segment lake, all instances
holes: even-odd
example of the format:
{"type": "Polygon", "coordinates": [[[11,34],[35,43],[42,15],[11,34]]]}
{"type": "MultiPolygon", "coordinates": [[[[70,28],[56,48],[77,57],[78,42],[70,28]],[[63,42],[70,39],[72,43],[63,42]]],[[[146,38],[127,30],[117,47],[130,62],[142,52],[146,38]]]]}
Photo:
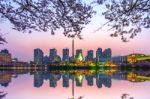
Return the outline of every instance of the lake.
{"type": "Polygon", "coordinates": [[[50,71],[18,70],[1,70],[0,73],[0,92],[4,92],[2,94],[6,93],[5,97],[1,98],[4,99],[150,99],[150,72],[148,71],[137,71],[133,70],[129,71],[113,70],[98,70],[100,71],[92,70],[56,70],[50,71]]]}

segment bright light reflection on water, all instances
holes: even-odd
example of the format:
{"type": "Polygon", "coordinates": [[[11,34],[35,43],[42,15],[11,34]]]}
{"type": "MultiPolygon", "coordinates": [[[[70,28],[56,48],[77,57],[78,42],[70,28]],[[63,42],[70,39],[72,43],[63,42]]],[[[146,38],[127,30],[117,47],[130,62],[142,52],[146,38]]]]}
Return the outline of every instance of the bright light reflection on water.
{"type": "Polygon", "coordinates": [[[8,72],[4,72],[0,73],[0,82],[1,86],[0,87],[0,91],[5,91],[3,92],[8,93],[4,99],[65,99],[72,98],[72,96],[74,90],[74,95],[75,99],[76,99],[81,96],[84,99],[121,99],[122,94],[126,93],[129,94],[128,98],[123,98],[125,99],[129,99],[130,97],[134,97],[134,99],[150,99],[150,93],[149,95],[150,89],[150,83],[149,81],[135,82],[128,81],[126,73],[122,75],[118,76],[117,74],[111,74],[111,75],[100,73],[93,75],[85,75],[65,74],[58,74],[47,72],[48,73],[40,72],[15,74],[8,72]],[[74,78],[74,86],[72,86],[72,82],[74,78]],[[9,78],[10,76],[11,74],[11,78],[9,78]]]}

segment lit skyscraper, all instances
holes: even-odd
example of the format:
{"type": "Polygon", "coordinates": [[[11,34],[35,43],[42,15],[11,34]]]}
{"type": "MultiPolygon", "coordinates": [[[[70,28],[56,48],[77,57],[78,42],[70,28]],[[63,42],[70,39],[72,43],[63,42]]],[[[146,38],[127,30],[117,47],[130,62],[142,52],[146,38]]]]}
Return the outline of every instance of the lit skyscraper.
{"type": "Polygon", "coordinates": [[[105,60],[109,60],[111,58],[112,54],[112,52],[110,48],[108,48],[104,50],[103,53],[103,57],[105,60]]]}
{"type": "Polygon", "coordinates": [[[88,50],[87,53],[86,60],[89,61],[93,61],[94,54],[93,56],[93,50],[88,50]]]}
{"type": "Polygon", "coordinates": [[[82,52],[82,49],[77,49],[76,52],[76,56],[75,57],[76,61],[83,61],[84,59],[82,52]]]}
{"type": "Polygon", "coordinates": [[[96,61],[100,61],[102,57],[102,48],[98,48],[96,52],[96,61]]]}
{"type": "Polygon", "coordinates": [[[77,49],[76,52],[76,56],[80,54],[81,53],[82,55],[82,49],[77,49]]]}
{"type": "Polygon", "coordinates": [[[43,62],[43,53],[41,49],[37,48],[38,49],[34,49],[34,62],[37,64],[42,64],[43,62]]]}
{"type": "Polygon", "coordinates": [[[45,64],[45,65],[50,63],[50,60],[48,56],[44,56],[43,59],[43,64],[45,64]]]}
{"type": "Polygon", "coordinates": [[[50,61],[53,61],[54,59],[57,55],[57,51],[54,47],[53,49],[50,49],[50,53],[49,58],[50,56],[50,61]]]}
{"type": "Polygon", "coordinates": [[[67,48],[65,49],[63,49],[63,55],[62,60],[65,61],[69,61],[69,49],[67,48]]]}

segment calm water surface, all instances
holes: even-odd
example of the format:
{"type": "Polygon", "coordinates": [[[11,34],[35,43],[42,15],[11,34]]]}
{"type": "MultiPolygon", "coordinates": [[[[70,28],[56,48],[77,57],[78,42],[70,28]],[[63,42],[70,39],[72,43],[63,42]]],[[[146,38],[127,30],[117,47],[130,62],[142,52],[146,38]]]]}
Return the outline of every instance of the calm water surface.
{"type": "Polygon", "coordinates": [[[81,70],[75,71],[53,71],[49,72],[33,71],[17,70],[19,71],[1,71],[0,74],[0,85],[1,83],[0,89],[1,93],[3,91],[8,94],[2,99],[66,99],[74,97],[76,99],[121,99],[122,94],[126,93],[130,95],[123,99],[130,99],[128,98],[134,97],[134,99],[150,99],[150,87],[149,76],[150,72],[146,71],[131,72],[119,71],[115,72],[111,71],[102,72],[88,71],[79,71],[81,70]],[[84,98],[79,98],[79,97],[83,97],[84,98]]]}

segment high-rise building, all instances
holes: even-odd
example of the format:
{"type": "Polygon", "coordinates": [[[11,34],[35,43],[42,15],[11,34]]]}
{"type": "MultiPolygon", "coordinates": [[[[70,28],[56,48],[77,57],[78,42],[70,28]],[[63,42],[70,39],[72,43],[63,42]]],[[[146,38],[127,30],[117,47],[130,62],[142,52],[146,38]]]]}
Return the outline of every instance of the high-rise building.
{"type": "Polygon", "coordinates": [[[98,48],[96,52],[96,61],[101,61],[102,55],[102,48],[98,48]]]}
{"type": "Polygon", "coordinates": [[[104,50],[103,53],[103,57],[105,60],[106,61],[111,59],[112,53],[110,48],[108,48],[104,50]]]}
{"type": "Polygon", "coordinates": [[[5,50],[1,50],[0,55],[0,62],[4,63],[8,63],[12,61],[11,55],[7,49],[3,49],[5,50]]]}
{"type": "Polygon", "coordinates": [[[50,54],[49,56],[51,63],[57,55],[57,51],[54,47],[53,49],[50,49],[50,54]]]}
{"type": "Polygon", "coordinates": [[[94,60],[93,56],[94,58],[93,51],[94,50],[88,50],[87,52],[86,61],[93,61],[94,60]]]}
{"type": "Polygon", "coordinates": [[[43,59],[43,64],[45,64],[45,65],[50,63],[50,60],[48,56],[44,56],[43,59]]]}
{"type": "Polygon", "coordinates": [[[34,60],[35,64],[42,64],[43,62],[43,53],[41,49],[37,48],[38,49],[34,49],[34,60]]]}
{"type": "Polygon", "coordinates": [[[82,55],[82,49],[77,49],[76,52],[76,56],[80,54],[81,53],[82,55]]]}
{"type": "Polygon", "coordinates": [[[78,61],[84,61],[84,58],[82,53],[82,49],[77,49],[76,52],[75,60],[78,61]]]}
{"type": "Polygon", "coordinates": [[[63,55],[62,60],[65,61],[69,61],[69,49],[67,48],[65,49],[63,49],[63,55]]]}

